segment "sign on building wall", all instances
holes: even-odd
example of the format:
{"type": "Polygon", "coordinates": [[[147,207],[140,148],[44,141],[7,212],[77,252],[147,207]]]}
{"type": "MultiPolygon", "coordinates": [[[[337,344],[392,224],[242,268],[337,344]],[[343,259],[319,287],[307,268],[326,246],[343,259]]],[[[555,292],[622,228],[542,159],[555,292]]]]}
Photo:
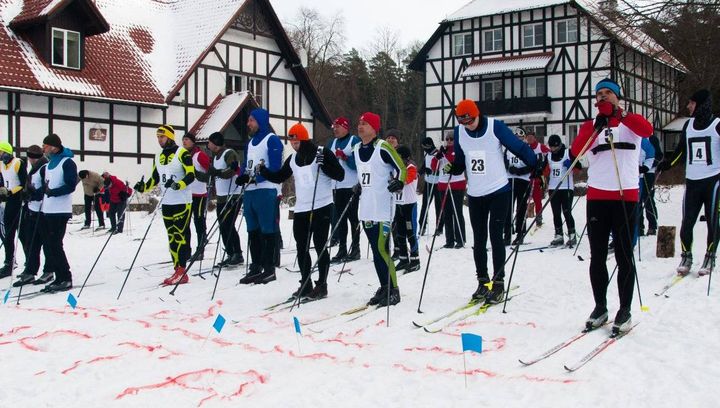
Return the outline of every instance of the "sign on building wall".
{"type": "Polygon", "coordinates": [[[105,141],[107,137],[107,129],[102,127],[102,125],[98,124],[94,124],[89,130],[88,136],[89,140],[98,141],[105,141]]]}

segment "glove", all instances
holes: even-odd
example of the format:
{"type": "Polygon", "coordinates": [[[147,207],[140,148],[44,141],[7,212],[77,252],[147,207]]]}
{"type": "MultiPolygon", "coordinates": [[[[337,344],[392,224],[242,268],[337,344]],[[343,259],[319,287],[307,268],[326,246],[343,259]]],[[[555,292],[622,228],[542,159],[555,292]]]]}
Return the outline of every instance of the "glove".
{"type": "Polygon", "coordinates": [[[265,164],[264,160],[260,160],[259,163],[254,166],[254,172],[255,174],[259,174],[262,170],[262,169],[266,167],[265,164]]]}
{"type": "Polygon", "coordinates": [[[608,118],[609,117],[598,114],[598,115],[595,120],[594,124],[594,128],[596,132],[600,132],[603,128],[608,127],[608,118]]]}
{"type": "Polygon", "coordinates": [[[100,189],[98,187],[94,187],[93,189],[93,193],[97,194],[98,192],[99,194],[100,189]]]}
{"type": "MultiPolygon", "coordinates": [[[[173,184],[175,183],[172,178],[168,180],[167,180],[164,185],[165,188],[172,188],[173,184]]],[[[178,188],[174,189],[177,190],[177,189],[178,188]]]]}
{"type": "Polygon", "coordinates": [[[452,163],[448,163],[443,166],[443,171],[447,174],[449,174],[451,172],[453,165],[452,167],[452,163]]]}
{"type": "Polygon", "coordinates": [[[536,166],[533,170],[531,176],[533,178],[542,178],[544,167],[544,163],[545,162],[539,161],[536,166]]]}
{"type": "Polygon", "coordinates": [[[568,168],[572,165],[572,161],[570,159],[566,159],[563,163],[563,167],[568,168]]]}
{"type": "Polygon", "coordinates": [[[181,189],[181,187],[180,183],[174,182],[173,181],[170,187],[171,188],[176,191],[181,189]]]}
{"type": "Polygon", "coordinates": [[[119,197],[121,201],[126,201],[129,197],[129,193],[126,191],[123,191],[119,192],[119,197]]]}
{"type": "Polygon", "coordinates": [[[508,168],[508,173],[512,174],[513,175],[517,175],[518,173],[518,168],[516,167],[511,166],[509,167],[508,168]]]}
{"type": "Polygon", "coordinates": [[[208,170],[207,174],[212,177],[213,176],[217,176],[220,174],[220,170],[217,169],[213,167],[210,167],[208,170]]]}
{"type": "Polygon", "coordinates": [[[397,179],[393,179],[389,181],[388,186],[387,188],[389,192],[394,193],[402,190],[404,186],[403,182],[397,179]]]}
{"type": "Polygon", "coordinates": [[[644,165],[640,165],[639,168],[639,172],[640,174],[644,174],[648,172],[649,170],[649,168],[648,167],[644,165]]]}
{"type": "Polygon", "coordinates": [[[318,149],[318,150],[315,157],[316,163],[320,166],[322,166],[324,163],[324,155],[322,150],[318,149]]]}
{"type": "Polygon", "coordinates": [[[54,189],[48,188],[47,190],[46,188],[45,195],[48,197],[54,197],[59,196],[59,195],[56,189],[54,189]]]}
{"type": "Polygon", "coordinates": [[[250,179],[250,178],[248,174],[242,174],[236,178],[235,184],[239,186],[245,185],[245,184],[249,183],[250,179]]]}
{"type": "Polygon", "coordinates": [[[657,170],[660,171],[666,171],[670,169],[671,167],[671,162],[667,160],[662,160],[657,166],[657,170]]]}
{"type": "Polygon", "coordinates": [[[0,197],[6,198],[10,196],[11,194],[9,190],[6,187],[2,186],[4,187],[0,187],[0,197]]]}
{"type": "Polygon", "coordinates": [[[145,191],[145,185],[141,180],[134,185],[134,190],[139,192],[142,193],[145,191]]]}
{"type": "Polygon", "coordinates": [[[447,150],[445,146],[441,146],[438,150],[436,154],[435,153],[435,158],[439,160],[443,158],[444,157],[447,150]]]}
{"type": "Polygon", "coordinates": [[[353,187],[353,193],[354,195],[359,197],[360,196],[362,192],[362,188],[360,184],[359,183],[354,186],[353,187]]]}
{"type": "Polygon", "coordinates": [[[598,109],[598,116],[611,117],[614,115],[616,109],[614,105],[612,103],[605,101],[601,101],[595,104],[598,109]]]}
{"type": "Polygon", "coordinates": [[[348,157],[343,150],[338,148],[337,150],[336,148],[335,155],[336,157],[341,160],[346,161],[348,160],[348,157]]]}

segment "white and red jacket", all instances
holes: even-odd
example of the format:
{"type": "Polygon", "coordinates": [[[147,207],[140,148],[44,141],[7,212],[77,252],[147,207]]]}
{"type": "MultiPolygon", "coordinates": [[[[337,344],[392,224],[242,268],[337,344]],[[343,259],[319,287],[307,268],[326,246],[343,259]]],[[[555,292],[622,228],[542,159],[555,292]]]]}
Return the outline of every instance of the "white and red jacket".
{"type": "Polygon", "coordinates": [[[437,186],[439,191],[446,191],[448,184],[448,176],[450,183],[450,190],[465,190],[467,184],[466,179],[464,174],[449,176],[449,174],[444,171],[443,168],[447,163],[453,163],[455,159],[454,145],[452,146],[448,146],[444,156],[440,161],[436,157],[431,160],[431,168],[433,172],[437,172],[440,169],[437,186]]]}

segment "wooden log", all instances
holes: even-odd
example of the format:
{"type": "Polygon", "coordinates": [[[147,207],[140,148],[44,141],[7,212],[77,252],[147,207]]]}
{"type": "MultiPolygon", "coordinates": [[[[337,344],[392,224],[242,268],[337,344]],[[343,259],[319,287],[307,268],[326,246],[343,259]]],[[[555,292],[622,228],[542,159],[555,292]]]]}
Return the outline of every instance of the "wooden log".
{"type": "Polygon", "coordinates": [[[675,255],[675,246],[676,226],[660,226],[657,231],[657,235],[656,258],[673,258],[675,255]]]}

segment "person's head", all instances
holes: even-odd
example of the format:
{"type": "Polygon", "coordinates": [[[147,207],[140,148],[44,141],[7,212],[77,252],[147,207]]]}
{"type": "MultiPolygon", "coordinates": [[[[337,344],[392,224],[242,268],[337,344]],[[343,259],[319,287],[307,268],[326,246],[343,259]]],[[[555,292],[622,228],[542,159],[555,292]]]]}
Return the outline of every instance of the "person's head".
{"type": "Polygon", "coordinates": [[[88,177],[89,175],[89,174],[88,170],[82,170],[80,171],[79,171],[78,175],[80,179],[84,179],[88,177]]]}
{"type": "Polygon", "coordinates": [[[3,141],[1,142],[0,143],[0,160],[6,164],[10,162],[13,158],[13,148],[8,142],[4,141],[3,141]]]}
{"type": "Polygon", "coordinates": [[[175,135],[174,128],[170,125],[162,125],[156,129],[156,134],[157,140],[160,147],[163,148],[168,147],[172,143],[174,143],[175,135]]]}
{"type": "Polygon", "coordinates": [[[562,143],[561,139],[559,135],[554,134],[549,137],[548,141],[548,145],[551,151],[554,152],[560,149],[562,145],[562,143]]]}
{"type": "Polygon", "coordinates": [[[386,141],[394,148],[397,148],[399,144],[400,138],[400,131],[396,129],[390,129],[386,132],[385,137],[386,141]]]}
{"type": "Polygon", "coordinates": [[[514,132],[514,133],[518,139],[522,140],[523,142],[527,142],[526,134],[524,130],[521,128],[516,128],[514,132]]]}
{"type": "Polygon", "coordinates": [[[425,152],[430,152],[436,149],[436,147],[434,141],[431,137],[425,137],[422,142],[421,146],[425,152]]]}
{"type": "Polygon", "coordinates": [[[525,133],[526,142],[529,144],[533,145],[538,142],[535,131],[530,130],[525,133]]]}
{"type": "Polygon", "coordinates": [[[291,127],[288,131],[288,139],[290,140],[291,146],[295,151],[299,151],[302,141],[309,141],[309,135],[308,131],[301,123],[297,123],[291,127]]]}
{"type": "Polygon", "coordinates": [[[111,175],[110,174],[108,171],[103,171],[101,174],[101,176],[105,179],[109,179],[111,175]]]}
{"type": "MultiPolygon", "coordinates": [[[[254,135],[259,132],[262,133],[269,131],[269,114],[267,110],[261,108],[257,108],[252,110],[248,118],[247,124],[250,135],[254,135]]],[[[259,135],[264,137],[266,133],[259,135]]]]}
{"type": "Polygon", "coordinates": [[[702,89],[695,92],[690,98],[687,105],[688,112],[691,117],[695,116],[696,111],[698,106],[706,103],[711,97],[709,90],[705,89],[702,89]]]}
{"type": "Polygon", "coordinates": [[[39,159],[43,157],[43,151],[41,147],[37,145],[32,145],[28,147],[27,152],[28,159],[32,166],[33,165],[39,160],[39,159]]]}
{"type": "Polygon", "coordinates": [[[214,154],[219,152],[224,146],[224,137],[222,133],[218,132],[214,132],[209,136],[208,141],[208,149],[214,154]]]}
{"type": "Polygon", "coordinates": [[[346,136],[349,132],[350,124],[348,120],[344,117],[338,117],[334,122],[332,126],[333,133],[334,137],[338,138],[342,138],[346,136]]]}
{"type": "Polygon", "coordinates": [[[376,137],[380,129],[381,120],[379,115],[371,112],[364,112],[360,117],[358,123],[358,135],[366,142],[376,137]]]}
{"type": "Polygon", "coordinates": [[[447,147],[452,147],[454,144],[454,134],[451,132],[447,132],[445,135],[444,140],[446,148],[447,147]]]}
{"type": "Polygon", "coordinates": [[[464,99],[459,102],[455,108],[455,113],[457,121],[463,126],[470,130],[474,130],[478,127],[480,118],[480,111],[476,103],[472,100],[468,99],[464,99]]]}
{"type": "Polygon", "coordinates": [[[57,134],[52,134],[44,137],[42,149],[45,154],[56,154],[60,152],[64,149],[62,145],[62,142],[60,138],[57,134]]]}
{"type": "Polygon", "coordinates": [[[196,137],[195,134],[188,132],[183,136],[182,141],[183,147],[188,150],[194,149],[196,141],[196,137]]]}
{"type": "Polygon", "coordinates": [[[620,86],[614,81],[608,78],[605,78],[597,83],[595,88],[596,96],[596,102],[606,101],[617,107],[620,103],[620,98],[622,97],[621,90],[620,86]]]}
{"type": "Polygon", "coordinates": [[[409,147],[404,145],[401,145],[396,148],[396,150],[398,154],[405,163],[407,163],[411,158],[411,151],[409,147]]]}

